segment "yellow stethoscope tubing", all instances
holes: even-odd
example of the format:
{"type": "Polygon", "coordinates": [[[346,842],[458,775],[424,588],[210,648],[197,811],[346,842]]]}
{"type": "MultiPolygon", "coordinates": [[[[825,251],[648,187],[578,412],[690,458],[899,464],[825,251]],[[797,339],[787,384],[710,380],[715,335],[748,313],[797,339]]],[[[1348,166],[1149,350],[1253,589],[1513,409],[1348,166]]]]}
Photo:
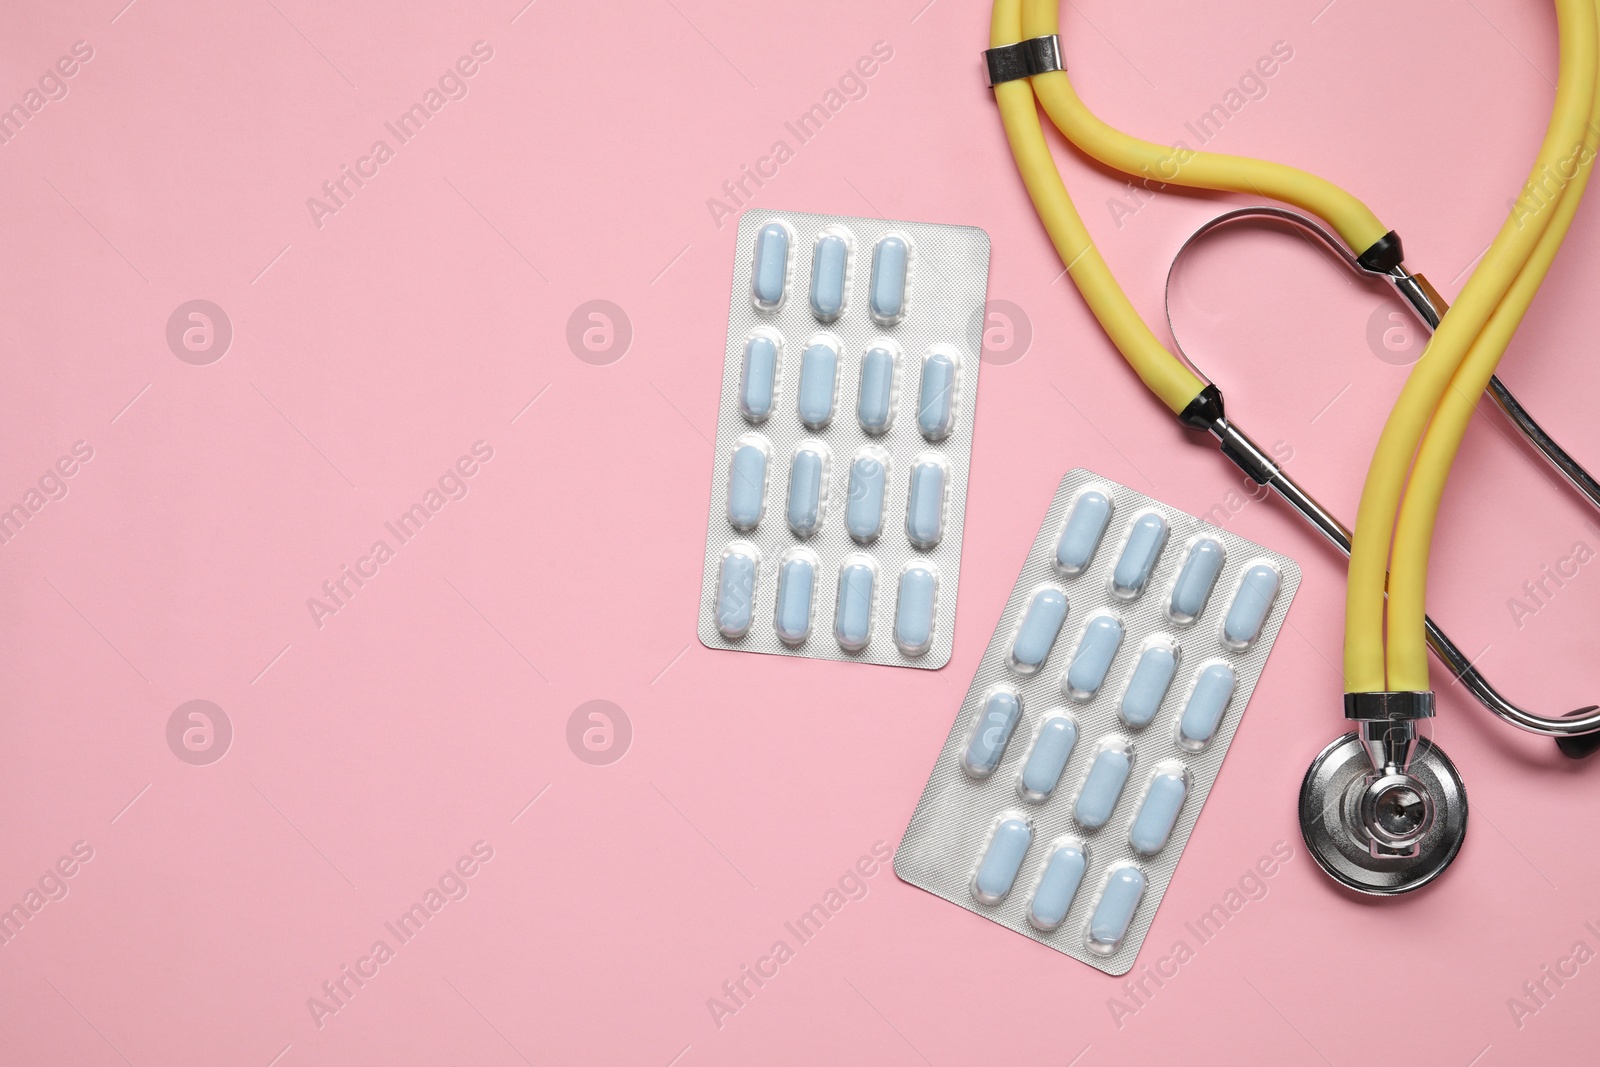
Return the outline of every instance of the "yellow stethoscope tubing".
{"type": "MultiPolygon", "coordinates": [[[[1387,419],[1370,463],[1356,516],[1347,584],[1345,646],[1346,692],[1417,691],[1429,689],[1426,655],[1423,649],[1422,603],[1429,543],[1432,524],[1427,501],[1437,506],[1455,449],[1443,447],[1450,431],[1444,430],[1426,468],[1416,470],[1417,501],[1413,502],[1404,551],[1391,561],[1391,541],[1415,457],[1429,425],[1472,346],[1482,350],[1477,362],[1493,371],[1511,335],[1508,328],[1483,332],[1552,222],[1554,211],[1542,210],[1527,218],[1509,215],[1489,249],[1416,363],[1387,419]],[[1401,599],[1389,636],[1407,649],[1391,677],[1385,655],[1386,577],[1396,571],[1395,588],[1401,599]],[[1414,619],[1414,634],[1401,635],[1403,629],[1414,619]]],[[[1555,0],[1560,36],[1560,67],[1553,114],[1531,172],[1534,180],[1554,167],[1581,142],[1594,100],[1596,61],[1595,10],[1592,0],[1555,0]]],[[[1506,324],[1516,325],[1543,277],[1536,272],[1506,305],[1506,324]]]]}
{"type": "Polygon", "coordinates": [[[1425,689],[1428,672],[1424,620],[1429,551],[1446,480],[1476,406],[1512,336],[1520,324],[1570,228],[1589,179],[1600,139],[1600,88],[1596,86],[1578,164],[1552,209],[1549,225],[1507,293],[1468,352],[1434,414],[1416,456],[1394,533],[1389,585],[1387,655],[1388,682],[1397,689],[1425,689]]]}
{"type": "MultiPolygon", "coordinates": [[[[1327,222],[1358,256],[1386,235],[1389,230],[1361,200],[1327,180],[1298,168],[1260,159],[1194,150],[1183,151],[1128,135],[1108,125],[1091,112],[1076,93],[1065,70],[1033,75],[1033,88],[1051,121],[1078,149],[1107,166],[1157,183],[1257,195],[1288,203],[1327,222]]],[[[1021,33],[1024,40],[1058,33],[1059,12],[1056,0],[1024,0],[1021,33]]]]}
{"type": "MultiPolygon", "coordinates": [[[[1163,345],[1135,309],[1103,260],[1070,198],[1048,149],[1035,103],[1034,91],[1026,78],[994,85],[994,92],[1015,161],[1036,210],[1062,262],[1097,320],[1138,376],[1174,414],[1181,413],[1208,384],[1163,345]]],[[[1015,43],[1021,39],[1021,0],[996,0],[991,25],[991,46],[1015,43]]]]}

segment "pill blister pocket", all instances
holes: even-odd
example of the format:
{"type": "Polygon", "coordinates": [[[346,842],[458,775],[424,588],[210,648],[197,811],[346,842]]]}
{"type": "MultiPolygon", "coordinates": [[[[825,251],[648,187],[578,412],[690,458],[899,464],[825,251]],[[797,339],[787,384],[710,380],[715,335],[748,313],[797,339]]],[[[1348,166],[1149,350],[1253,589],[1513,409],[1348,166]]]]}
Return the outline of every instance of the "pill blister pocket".
{"type": "Polygon", "coordinates": [[[1299,567],[1290,559],[1081,468],[1064,476],[894,859],[898,877],[1108,973],[1129,972],[1228,749],[1299,583],[1299,567]]]}
{"type": "Polygon", "coordinates": [[[950,660],[989,260],[989,238],[978,228],[785,212],[750,211],[742,217],[738,230],[699,623],[700,640],[709,647],[937,669],[950,660]]]}

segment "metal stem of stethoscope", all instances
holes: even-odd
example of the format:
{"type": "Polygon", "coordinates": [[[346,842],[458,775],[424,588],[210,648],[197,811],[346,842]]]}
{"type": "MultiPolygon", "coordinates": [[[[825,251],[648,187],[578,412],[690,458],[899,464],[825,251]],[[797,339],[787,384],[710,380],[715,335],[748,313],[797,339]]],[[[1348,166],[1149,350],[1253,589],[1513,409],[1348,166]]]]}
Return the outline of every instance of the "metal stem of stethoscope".
{"type": "MultiPolygon", "coordinates": [[[[1595,752],[1600,737],[1580,739],[1576,736],[1600,732],[1600,706],[1587,706],[1560,718],[1529,712],[1503,697],[1431,618],[1426,619],[1428,645],[1457,679],[1482,704],[1506,722],[1525,731],[1557,738],[1563,752],[1576,758],[1595,752]]],[[[1216,436],[1224,453],[1257,483],[1269,486],[1348,558],[1352,533],[1293,479],[1222,412],[1218,393],[1214,413],[1192,424],[1216,436]]],[[[1262,205],[1231,210],[1212,219],[1187,238],[1174,257],[1168,273],[1164,301],[1176,351],[1202,378],[1206,377],[1183,350],[1173,325],[1170,302],[1173,276],[1180,261],[1198,240],[1219,227],[1242,220],[1270,220],[1287,223],[1320,240],[1357,274],[1371,275],[1337,238],[1313,220],[1292,210],[1262,205]]],[[[1517,429],[1599,510],[1600,484],[1544,431],[1497,377],[1490,379],[1489,393],[1517,429]]],[[[1437,326],[1444,309],[1443,301],[1422,277],[1396,267],[1395,272],[1375,275],[1391,281],[1430,329],[1437,326]]]]}

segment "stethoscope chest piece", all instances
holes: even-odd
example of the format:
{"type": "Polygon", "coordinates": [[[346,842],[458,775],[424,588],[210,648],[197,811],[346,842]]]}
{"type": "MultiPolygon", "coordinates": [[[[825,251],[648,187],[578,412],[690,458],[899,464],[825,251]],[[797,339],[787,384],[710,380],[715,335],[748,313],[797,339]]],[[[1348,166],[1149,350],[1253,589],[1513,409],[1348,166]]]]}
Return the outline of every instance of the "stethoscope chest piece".
{"type": "Polygon", "coordinates": [[[1367,744],[1353,731],[1334,740],[1312,762],[1303,780],[1299,800],[1299,819],[1305,844],[1318,865],[1336,881],[1357,892],[1373,895],[1396,895],[1419,889],[1439,876],[1455,858],[1464,840],[1468,806],[1460,774],[1447,756],[1427,739],[1418,739],[1405,770],[1375,771],[1367,744]]]}

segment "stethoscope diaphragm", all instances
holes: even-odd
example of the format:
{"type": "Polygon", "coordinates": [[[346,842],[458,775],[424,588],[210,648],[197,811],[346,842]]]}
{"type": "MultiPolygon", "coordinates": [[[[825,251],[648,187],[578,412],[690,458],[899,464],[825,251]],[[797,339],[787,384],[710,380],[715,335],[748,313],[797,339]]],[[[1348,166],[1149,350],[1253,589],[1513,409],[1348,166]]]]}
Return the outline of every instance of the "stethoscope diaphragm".
{"type": "Polygon", "coordinates": [[[1310,763],[1299,794],[1299,821],[1307,849],[1321,868],[1339,883],[1361,894],[1388,896],[1414,891],[1430,883],[1448,867],[1458,853],[1465,838],[1468,802],[1459,772],[1443,751],[1427,739],[1419,739],[1404,774],[1385,777],[1375,772],[1366,747],[1355,731],[1336,738],[1310,763]],[[1409,823],[1426,818],[1427,824],[1407,848],[1391,847],[1394,840],[1403,840],[1409,823]]]}

